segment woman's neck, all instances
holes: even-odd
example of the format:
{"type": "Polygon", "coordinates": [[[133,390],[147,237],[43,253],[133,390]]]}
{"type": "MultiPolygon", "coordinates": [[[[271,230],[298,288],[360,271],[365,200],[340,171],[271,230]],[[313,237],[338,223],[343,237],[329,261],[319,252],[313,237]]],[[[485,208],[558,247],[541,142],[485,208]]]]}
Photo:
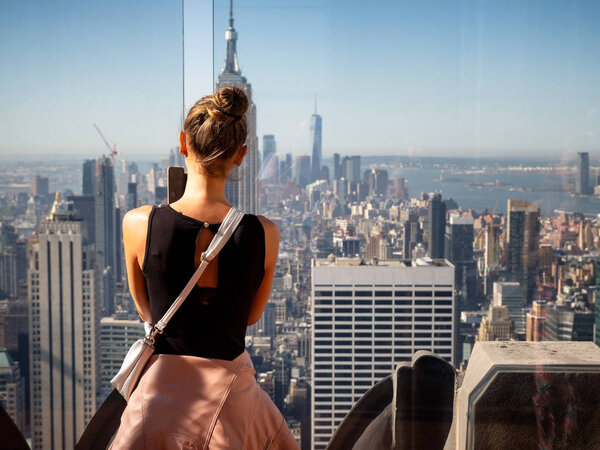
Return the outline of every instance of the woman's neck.
{"type": "Polygon", "coordinates": [[[181,199],[183,200],[188,199],[197,202],[217,203],[228,204],[225,194],[225,190],[226,178],[222,177],[215,177],[192,171],[188,171],[188,175],[185,190],[181,199]]]}

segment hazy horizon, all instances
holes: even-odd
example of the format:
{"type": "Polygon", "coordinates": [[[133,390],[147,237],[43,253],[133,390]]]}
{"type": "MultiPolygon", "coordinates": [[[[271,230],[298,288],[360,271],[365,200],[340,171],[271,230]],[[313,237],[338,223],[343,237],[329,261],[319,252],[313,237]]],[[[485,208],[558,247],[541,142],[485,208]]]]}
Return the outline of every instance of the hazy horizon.
{"type": "MultiPolygon", "coordinates": [[[[238,33],[238,55],[242,73],[252,85],[257,109],[257,131],[260,147],[263,134],[274,134],[279,153],[310,154],[308,123],[317,96],[319,113],[323,118],[323,155],[329,158],[333,153],[412,156],[505,157],[572,159],[578,151],[589,151],[594,161],[600,148],[600,60],[592,57],[600,44],[600,33],[595,25],[600,17],[600,4],[585,1],[575,5],[534,0],[530,2],[457,1],[401,2],[382,0],[377,3],[301,0],[290,5],[274,0],[264,0],[258,5],[250,0],[234,0],[235,29],[238,33]]],[[[182,68],[181,4],[151,0],[142,6],[133,0],[112,0],[90,5],[72,0],[0,3],[0,80],[0,159],[16,154],[43,155],[69,154],[94,158],[108,151],[92,124],[97,124],[122,157],[164,155],[176,145],[182,117],[182,68]]],[[[198,27],[214,27],[214,72],[217,76],[223,64],[229,2],[216,0],[213,17],[198,17],[198,27]]],[[[187,0],[190,12],[195,0],[187,0]]]]}
{"type": "MultiPolygon", "coordinates": [[[[384,159],[395,158],[400,159],[429,160],[439,158],[445,162],[449,160],[463,161],[500,162],[529,162],[534,163],[543,162],[547,164],[560,163],[565,164],[575,164],[577,152],[568,152],[561,155],[557,154],[544,155],[526,154],[521,152],[517,155],[485,155],[479,156],[403,153],[375,154],[361,155],[363,160],[384,159]]],[[[63,163],[68,162],[76,163],[88,159],[95,159],[102,156],[108,156],[108,151],[97,153],[62,153],[58,152],[48,153],[30,153],[25,156],[21,154],[0,154],[0,161],[10,163],[39,164],[49,157],[53,157],[54,161],[63,163]]],[[[169,151],[158,153],[134,153],[126,154],[116,153],[115,158],[115,166],[123,159],[131,162],[160,163],[161,158],[168,156],[169,151]]],[[[600,159],[590,155],[590,165],[600,164],[600,159]]],[[[323,159],[330,162],[334,154],[324,154],[323,159]]],[[[341,157],[356,155],[356,153],[340,153],[341,157]]],[[[293,158],[300,155],[309,156],[307,152],[306,154],[293,154],[293,158]]],[[[286,154],[278,150],[277,154],[281,157],[286,154]]]]}

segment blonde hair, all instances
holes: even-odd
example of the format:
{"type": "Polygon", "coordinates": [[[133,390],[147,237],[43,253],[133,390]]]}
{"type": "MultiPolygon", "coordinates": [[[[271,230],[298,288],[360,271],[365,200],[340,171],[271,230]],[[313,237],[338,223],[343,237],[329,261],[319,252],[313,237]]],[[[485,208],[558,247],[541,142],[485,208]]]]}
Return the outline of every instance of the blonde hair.
{"type": "Polygon", "coordinates": [[[247,97],[241,89],[234,86],[225,86],[212,95],[205,96],[197,102],[189,111],[184,124],[184,130],[189,154],[208,174],[218,176],[225,176],[224,161],[232,157],[238,151],[245,141],[247,134],[247,121],[245,115],[249,105],[247,97]]]}

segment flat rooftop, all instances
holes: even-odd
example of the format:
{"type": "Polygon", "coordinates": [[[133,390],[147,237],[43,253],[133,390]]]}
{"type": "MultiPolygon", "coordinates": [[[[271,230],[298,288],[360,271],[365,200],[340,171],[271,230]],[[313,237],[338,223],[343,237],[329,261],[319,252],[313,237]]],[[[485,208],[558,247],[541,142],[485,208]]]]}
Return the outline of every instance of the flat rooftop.
{"type": "Polygon", "coordinates": [[[369,261],[359,258],[340,258],[331,257],[327,258],[317,258],[312,260],[315,267],[355,267],[359,266],[380,267],[396,267],[400,268],[415,267],[454,267],[448,260],[444,259],[419,258],[417,259],[397,259],[385,260],[369,261]]]}

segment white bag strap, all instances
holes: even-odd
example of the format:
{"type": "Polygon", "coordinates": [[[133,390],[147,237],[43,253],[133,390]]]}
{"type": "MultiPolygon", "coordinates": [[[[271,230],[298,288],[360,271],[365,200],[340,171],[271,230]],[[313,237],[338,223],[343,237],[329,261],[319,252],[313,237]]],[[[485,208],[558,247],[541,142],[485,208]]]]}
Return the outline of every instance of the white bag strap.
{"type": "Polygon", "coordinates": [[[191,291],[210,262],[219,252],[229,239],[239,224],[244,215],[244,213],[233,207],[229,211],[212,240],[206,251],[202,253],[201,262],[197,269],[180,294],[155,326],[151,338],[153,341],[156,334],[162,334],[169,321],[179,308],[191,291]]]}

